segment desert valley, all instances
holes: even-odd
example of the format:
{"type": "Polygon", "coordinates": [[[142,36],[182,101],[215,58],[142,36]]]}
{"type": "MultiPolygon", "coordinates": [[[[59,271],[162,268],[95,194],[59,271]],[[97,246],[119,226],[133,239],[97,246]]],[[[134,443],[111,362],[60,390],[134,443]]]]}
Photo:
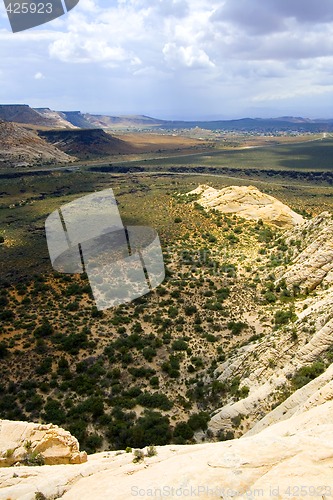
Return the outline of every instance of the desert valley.
{"type": "Polygon", "coordinates": [[[198,122],[165,121],[145,116],[109,116],[57,111],[20,105],[0,105],[0,305],[0,499],[116,499],[193,496],[202,498],[327,499],[333,495],[333,381],[333,164],[333,121],[292,118],[198,122]],[[63,205],[89,193],[112,187],[124,225],[150,226],[160,234],[166,278],[156,289],[132,302],[101,311],[97,309],[86,274],[63,274],[52,269],[46,243],[44,224],[48,215],[63,205]]]}

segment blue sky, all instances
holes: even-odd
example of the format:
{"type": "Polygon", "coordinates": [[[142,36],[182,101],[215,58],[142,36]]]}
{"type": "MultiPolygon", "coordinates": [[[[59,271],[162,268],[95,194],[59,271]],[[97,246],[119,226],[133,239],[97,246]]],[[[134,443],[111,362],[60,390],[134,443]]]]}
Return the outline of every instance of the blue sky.
{"type": "Polygon", "coordinates": [[[187,0],[80,0],[79,4],[68,14],[43,26],[15,34],[11,32],[4,6],[0,5],[0,103],[25,103],[35,107],[47,106],[53,109],[116,114],[144,114],[161,118],[208,119],[259,116],[301,115],[311,117],[333,117],[333,0],[187,0]]]}

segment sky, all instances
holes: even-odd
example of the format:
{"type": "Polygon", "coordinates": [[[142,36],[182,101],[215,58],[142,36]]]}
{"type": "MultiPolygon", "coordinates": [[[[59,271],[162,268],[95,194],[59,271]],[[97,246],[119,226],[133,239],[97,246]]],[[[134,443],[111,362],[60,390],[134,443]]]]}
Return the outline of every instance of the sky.
{"type": "Polygon", "coordinates": [[[0,1],[0,103],[19,103],[59,110],[80,110],[84,112],[112,114],[142,114],[165,119],[223,119],[253,117],[301,116],[312,118],[333,118],[333,0],[83,0],[69,13],[39,27],[12,34],[3,3],[0,1]]]}

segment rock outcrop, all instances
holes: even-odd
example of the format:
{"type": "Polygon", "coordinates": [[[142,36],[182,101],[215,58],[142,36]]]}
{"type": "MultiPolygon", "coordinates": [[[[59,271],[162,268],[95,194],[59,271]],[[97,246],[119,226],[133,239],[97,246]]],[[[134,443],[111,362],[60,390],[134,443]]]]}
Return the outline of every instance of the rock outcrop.
{"type": "Polygon", "coordinates": [[[199,195],[197,202],[205,208],[218,210],[226,214],[235,214],[245,219],[262,220],[267,223],[282,227],[292,227],[303,222],[303,217],[275,198],[262,192],[253,186],[232,186],[224,188],[220,190],[205,185],[201,185],[189,193],[189,195],[194,194],[199,195]]]}
{"type": "Polygon", "coordinates": [[[30,463],[39,462],[47,465],[62,464],[77,464],[85,462],[87,458],[86,452],[79,452],[79,444],[76,438],[72,436],[69,432],[52,424],[37,424],[28,422],[18,421],[0,420],[0,467],[7,467],[19,463],[30,463]]]}
{"type": "Polygon", "coordinates": [[[296,228],[287,235],[286,241],[290,244],[292,240],[300,242],[304,247],[302,252],[293,260],[292,264],[288,269],[280,278],[285,280],[288,287],[296,286],[302,291],[311,291],[323,281],[328,284],[333,283],[333,222],[332,215],[326,211],[316,217],[304,223],[300,228],[296,228]]]}

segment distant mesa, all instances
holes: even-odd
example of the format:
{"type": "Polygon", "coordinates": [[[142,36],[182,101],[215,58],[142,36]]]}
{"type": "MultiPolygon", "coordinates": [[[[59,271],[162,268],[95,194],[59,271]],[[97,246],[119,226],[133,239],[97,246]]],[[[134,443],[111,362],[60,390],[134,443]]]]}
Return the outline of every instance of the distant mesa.
{"type": "Polygon", "coordinates": [[[0,119],[5,121],[18,123],[24,125],[29,125],[34,127],[59,128],[74,128],[73,124],[67,121],[66,117],[55,111],[50,110],[49,108],[38,108],[34,109],[27,105],[23,104],[13,104],[9,105],[0,105],[0,119]]]}
{"type": "Polygon", "coordinates": [[[262,220],[267,223],[282,227],[292,227],[303,222],[303,217],[275,198],[262,192],[254,186],[230,186],[219,190],[206,185],[200,185],[188,194],[194,194],[199,195],[197,202],[205,208],[210,209],[214,209],[226,214],[234,214],[249,220],[262,220]]]}

